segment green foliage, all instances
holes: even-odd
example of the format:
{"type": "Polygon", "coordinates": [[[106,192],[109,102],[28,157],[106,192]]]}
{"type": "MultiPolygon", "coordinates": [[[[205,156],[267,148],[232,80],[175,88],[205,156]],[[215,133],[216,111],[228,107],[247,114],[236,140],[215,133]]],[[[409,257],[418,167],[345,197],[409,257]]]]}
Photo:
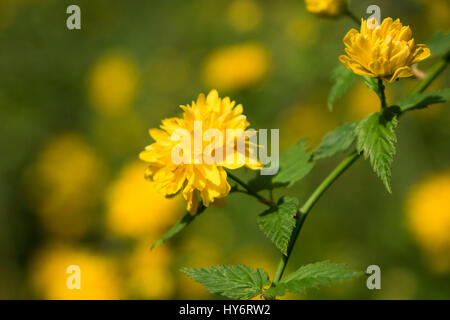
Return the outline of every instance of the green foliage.
{"type": "Polygon", "coordinates": [[[336,129],[326,134],[321,143],[319,147],[314,151],[313,156],[315,160],[333,156],[338,153],[346,151],[353,143],[356,138],[354,131],[359,122],[349,122],[340,126],[336,129]]]}
{"type": "Polygon", "coordinates": [[[391,166],[395,152],[395,141],[396,143],[395,129],[398,123],[397,117],[394,115],[388,117],[387,112],[377,112],[370,115],[365,119],[359,123],[355,130],[357,137],[357,148],[358,152],[363,151],[365,159],[369,158],[373,169],[381,179],[390,193],[391,191],[390,183],[391,171],[391,166]]]}
{"type": "Polygon", "coordinates": [[[274,176],[272,180],[274,184],[286,184],[288,188],[308,174],[315,164],[309,161],[309,157],[303,139],[295,145],[290,149],[285,152],[280,158],[280,169],[277,175],[274,176]]]}
{"type": "Polygon", "coordinates": [[[188,212],[184,215],[180,221],[176,224],[165,234],[159,239],[153,243],[152,247],[151,245],[151,250],[163,243],[167,240],[174,236],[187,226],[190,223],[200,214],[206,209],[206,207],[202,205],[200,205],[196,214],[192,215],[188,212]]]}
{"type": "Polygon", "coordinates": [[[280,156],[279,169],[277,175],[267,176],[258,175],[249,182],[249,187],[254,191],[258,191],[268,189],[272,189],[280,187],[289,187],[304,177],[310,172],[314,165],[314,162],[310,161],[310,156],[307,151],[305,145],[304,140],[299,140],[295,145],[280,156]]]}
{"type": "Polygon", "coordinates": [[[334,102],[345,93],[353,82],[357,77],[353,72],[353,71],[346,68],[341,64],[334,69],[332,74],[332,78],[334,82],[329,94],[328,99],[328,108],[332,111],[334,102]]]}
{"type": "Polygon", "coordinates": [[[245,265],[238,265],[234,266],[230,265],[225,265],[223,266],[214,266],[207,268],[184,268],[180,270],[185,273],[198,282],[202,284],[212,293],[218,294],[235,299],[246,299],[254,297],[263,292],[263,288],[271,283],[267,274],[264,270],[260,269],[255,270],[245,265]]]}
{"type": "Polygon", "coordinates": [[[280,249],[283,254],[287,254],[287,250],[290,238],[291,238],[292,232],[295,226],[295,216],[297,212],[299,202],[297,198],[291,197],[282,197],[279,201],[276,207],[271,208],[260,215],[257,219],[258,226],[275,245],[280,249]]]}
{"type": "Polygon", "coordinates": [[[371,77],[367,76],[363,76],[360,78],[362,78],[365,84],[369,89],[373,91],[379,96],[380,92],[380,89],[378,83],[378,78],[371,77]]]}
{"type": "Polygon", "coordinates": [[[325,261],[306,265],[301,267],[296,271],[288,275],[279,282],[276,287],[269,288],[264,294],[269,297],[283,296],[286,292],[303,293],[306,289],[315,288],[320,286],[327,285],[349,279],[362,274],[362,272],[357,272],[350,269],[345,264],[338,264],[325,261]]]}
{"type": "Polygon", "coordinates": [[[425,108],[429,105],[438,103],[442,103],[450,100],[450,89],[445,89],[416,94],[416,95],[406,97],[400,100],[395,106],[399,107],[401,112],[409,111],[411,110],[425,108]]]}
{"type": "Polygon", "coordinates": [[[432,37],[428,43],[428,45],[430,49],[433,56],[438,56],[447,53],[450,49],[450,33],[436,32],[432,37]]]}

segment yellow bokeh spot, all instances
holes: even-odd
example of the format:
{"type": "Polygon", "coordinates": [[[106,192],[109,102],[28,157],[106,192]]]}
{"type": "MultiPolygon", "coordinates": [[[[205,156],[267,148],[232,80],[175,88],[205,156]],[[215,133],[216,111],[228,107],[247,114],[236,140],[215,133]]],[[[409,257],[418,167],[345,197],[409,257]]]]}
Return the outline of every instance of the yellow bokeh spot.
{"type": "Polygon", "coordinates": [[[103,112],[110,114],[117,114],[129,109],[133,101],[136,96],[139,82],[138,73],[134,64],[131,59],[124,55],[119,53],[107,53],[98,59],[90,73],[88,83],[89,96],[92,105],[103,112]]]}
{"type": "Polygon", "coordinates": [[[175,283],[172,271],[169,269],[172,262],[172,253],[167,245],[157,247],[153,250],[149,250],[151,242],[144,242],[137,246],[129,259],[127,264],[129,277],[127,279],[127,285],[131,296],[141,299],[168,299],[172,297],[175,291],[175,283]]]}
{"type": "Polygon", "coordinates": [[[266,75],[269,69],[270,63],[270,55],[267,49],[259,43],[246,43],[219,48],[208,57],[205,63],[203,73],[206,85],[221,90],[233,90],[245,88],[255,84],[262,80],[266,75]]]}
{"type": "Polygon", "coordinates": [[[264,269],[269,275],[273,276],[274,273],[277,266],[277,256],[268,254],[267,251],[261,250],[260,246],[252,245],[244,245],[237,249],[233,257],[233,264],[242,264],[247,265],[255,269],[260,268],[264,269]]]}
{"type": "Polygon", "coordinates": [[[285,28],[286,35],[290,41],[298,45],[309,46],[314,45],[318,38],[318,32],[319,28],[313,20],[307,17],[299,16],[295,16],[287,21],[285,28]]]}
{"type": "Polygon", "coordinates": [[[257,2],[253,0],[235,0],[230,3],[228,8],[227,17],[228,22],[230,26],[234,29],[239,32],[245,32],[253,30],[257,28],[260,23],[262,18],[262,14],[261,9],[257,2]]]}
{"type": "Polygon", "coordinates": [[[0,1],[0,31],[1,31],[9,25],[14,19],[21,3],[17,0],[4,0],[0,1]]]}
{"type": "MultiPolygon", "coordinates": [[[[358,121],[363,119],[370,114],[381,110],[381,104],[379,99],[375,92],[367,88],[365,84],[360,81],[356,85],[351,88],[350,92],[350,96],[347,104],[348,106],[348,117],[353,121],[358,121]]],[[[389,92],[387,88],[386,93],[389,97],[389,92]]]]}
{"type": "Polygon", "coordinates": [[[282,149],[288,148],[297,142],[301,138],[307,138],[306,144],[310,148],[316,147],[319,144],[326,133],[335,128],[338,124],[334,119],[331,113],[324,107],[320,105],[308,105],[296,106],[286,111],[282,116],[282,123],[280,131],[282,135],[280,140],[282,149]]]}
{"type": "Polygon", "coordinates": [[[112,185],[107,196],[107,224],[110,230],[116,235],[128,237],[138,237],[159,234],[166,228],[175,223],[180,216],[182,212],[178,198],[172,199],[168,199],[156,190],[152,182],[144,179],[145,164],[139,162],[135,162],[128,165],[123,169],[118,178],[112,185]]]}
{"type": "MultiPolygon", "coordinates": [[[[42,249],[37,252],[31,265],[30,272],[31,277],[30,281],[39,298],[48,299],[76,300],[81,299],[118,299],[122,298],[121,291],[121,278],[119,277],[113,260],[84,249],[56,246],[42,249]],[[69,266],[79,266],[79,289],[74,288],[70,289],[68,285],[68,278],[76,275],[76,273],[66,273],[69,266]]],[[[70,280],[69,283],[75,283],[76,280],[70,280]]]]}
{"type": "Polygon", "coordinates": [[[409,300],[414,299],[417,291],[418,283],[417,278],[414,273],[410,270],[403,268],[398,267],[385,271],[383,271],[382,290],[379,290],[379,299],[386,300],[409,300]]]}
{"type": "Polygon", "coordinates": [[[35,163],[26,172],[24,178],[27,190],[30,196],[30,205],[35,208],[44,227],[47,231],[55,235],[69,237],[81,236],[88,229],[92,220],[92,209],[98,199],[104,180],[104,166],[91,147],[84,142],[82,138],[75,134],[68,133],[53,138],[44,148],[39,155],[35,163]]]}
{"type": "Polygon", "coordinates": [[[426,13],[425,15],[427,20],[433,27],[433,29],[442,30],[448,30],[450,27],[449,17],[450,7],[450,2],[447,0],[435,0],[431,1],[427,0],[421,0],[421,1],[425,7],[426,13]]]}
{"type": "Polygon", "coordinates": [[[429,262],[434,271],[441,272],[445,272],[450,271],[450,203],[449,199],[450,191],[450,170],[430,177],[416,185],[412,190],[409,195],[406,202],[407,222],[410,229],[417,242],[423,249],[429,258],[429,262]]]}
{"type": "MultiPolygon", "coordinates": [[[[223,253],[218,245],[207,239],[194,236],[186,240],[180,250],[181,259],[183,267],[197,268],[223,264],[223,253]]],[[[181,299],[206,299],[211,298],[211,294],[207,291],[206,287],[192,279],[184,273],[180,273],[178,280],[178,294],[181,299]]]]}
{"type": "Polygon", "coordinates": [[[344,13],[347,4],[346,0],[305,0],[306,8],[310,13],[315,14],[319,16],[326,17],[335,17],[340,15],[344,13]]]}

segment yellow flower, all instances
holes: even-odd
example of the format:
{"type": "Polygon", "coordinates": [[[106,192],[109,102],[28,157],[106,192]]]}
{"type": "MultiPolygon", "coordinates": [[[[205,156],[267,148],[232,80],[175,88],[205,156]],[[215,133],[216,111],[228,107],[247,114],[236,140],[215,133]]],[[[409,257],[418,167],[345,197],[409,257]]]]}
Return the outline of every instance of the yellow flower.
{"type": "Polygon", "coordinates": [[[118,299],[122,298],[120,285],[122,280],[118,275],[115,264],[108,257],[102,256],[85,249],[58,246],[43,248],[37,252],[30,266],[31,283],[39,298],[50,299],[74,300],[83,299],[118,299]],[[79,266],[79,289],[68,287],[68,281],[69,277],[77,275],[72,271],[67,273],[69,266],[79,266]]]}
{"type": "Polygon", "coordinates": [[[361,24],[360,33],[355,29],[351,29],[346,35],[343,40],[346,47],[345,50],[348,56],[342,54],[339,58],[346,68],[350,69],[355,73],[362,76],[379,77],[390,82],[392,82],[398,78],[413,76],[412,65],[430,57],[430,50],[425,44],[416,44],[412,36],[412,32],[409,26],[403,26],[398,18],[395,22],[392,18],[385,18],[381,24],[377,26],[375,18],[366,22],[363,18],[361,24]]]}
{"type": "Polygon", "coordinates": [[[169,197],[181,191],[187,203],[187,210],[192,214],[196,214],[199,204],[199,193],[205,206],[223,203],[217,201],[227,196],[230,190],[225,169],[236,169],[245,165],[250,168],[256,170],[262,167],[252,154],[253,145],[246,137],[244,155],[236,147],[234,138],[225,132],[233,129],[238,140],[244,140],[244,132],[249,125],[243,112],[242,104],[237,105],[227,97],[222,99],[218,95],[217,90],[212,90],[207,96],[200,94],[196,102],[192,101],[192,106],[179,106],[184,110],[182,118],[169,118],[162,121],[161,129],[149,129],[150,135],[156,142],[146,147],[146,150],[140,153],[140,159],[149,163],[146,173],[146,177],[154,182],[156,188],[169,197]],[[188,137],[192,142],[188,152],[182,148],[184,160],[178,163],[173,159],[173,151],[181,144],[185,137],[177,134],[180,130],[187,133],[188,137]],[[211,142],[205,138],[205,131],[211,129],[216,130],[222,135],[222,140],[211,142]],[[203,159],[207,156],[221,153],[223,159],[219,161],[214,158],[209,164],[203,159]],[[198,143],[202,149],[195,148],[198,143]],[[226,152],[229,148],[233,152],[226,152]]]}
{"type": "Polygon", "coordinates": [[[221,90],[234,90],[248,87],[262,80],[268,72],[270,60],[270,56],[266,48],[257,43],[248,43],[244,44],[234,45],[218,49],[206,60],[203,72],[205,83],[210,87],[215,87],[221,90]]]}
{"type": "Polygon", "coordinates": [[[137,246],[132,254],[127,261],[127,285],[131,298],[146,299],[168,299],[172,297],[175,291],[175,280],[172,272],[170,268],[172,261],[172,254],[168,246],[161,246],[153,250],[149,251],[149,247],[153,241],[144,241],[137,246]]]}
{"type": "Polygon", "coordinates": [[[131,60],[122,54],[116,53],[108,53],[100,58],[89,75],[89,93],[91,102],[93,106],[104,112],[111,114],[119,113],[129,108],[132,101],[136,96],[138,84],[138,74],[135,66],[131,60]]]}
{"type": "Polygon", "coordinates": [[[325,17],[335,17],[341,15],[345,10],[347,5],[346,0],[305,0],[306,6],[307,11],[314,14],[325,17]]]}
{"type": "Polygon", "coordinates": [[[105,167],[90,146],[80,137],[75,134],[67,133],[52,139],[39,155],[35,163],[27,171],[24,178],[30,197],[30,203],[36,210],[46,231],[58,236],[71,237],[81,236],[89,227],[92,220],[92,210],[95,204],[99,200],[100,192],[103,186],[105,167]]]}
{"type": "Polygon", "coordinates": [[[406,207],[408,223],[411,231],[420,245],[425,251],[430,258],[432,267],[437,271],[446,271],[450,270],[450,203],[449,199],[450,191],[450,171],[434,175],[423,181],[413,188],[406,202],[406,207]]]}
{"type": "Polygon", "coordinates": [[[170,225],[176,222],[182,212],[178,202],[173,200],[167,199],[157,191],[153,183],[148,182],[142,178],[145,169],[145,165],[141,163],[131,163],[124,168],[120,174],[119,178],[113,183],[108,193],[107,200],[107,210],[106,221],[109,228],[116,235],[128,237],[136,237],[154,235],[170,225]]]}

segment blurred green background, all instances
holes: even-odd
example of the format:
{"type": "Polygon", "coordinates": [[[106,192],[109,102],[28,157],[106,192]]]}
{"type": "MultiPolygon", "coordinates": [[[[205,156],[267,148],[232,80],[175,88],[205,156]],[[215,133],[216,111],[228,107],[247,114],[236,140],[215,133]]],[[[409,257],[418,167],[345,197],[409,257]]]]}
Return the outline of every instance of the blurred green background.
{"type": "MultiPolygon", "coordinates": [[[[215,88],[242,104],[252,128],[280,128],[280,143],[283,151],[302,137],[309,137],[309,147],[315,147],[325,133],[345,121],[361,119],[378,108],[377,96],[358,82],[338,102],[333,112],[327,111],[326,102],[331,83],[330,74],[343,50],[342,38],[353,24],[347,17],[334,20],[318,18],[307,13],[301,0],[272,1],[252,0],[132,1],[0,0],[0,298],[85,299],[204,299],[217,298],[179,272],[179,268],[242,263],[265,268],[272,277],[280,256],[276,249],[258,229],[255,220],[265,207],[243,195],[230,195],[227,208],[207,210],[179,235],[153,251],[149,251],[149,246],[184,214],[184,203],[180,199],[166,200],[143,178],[144,164],[138,160],[139,151],[152,142],[146,130],[158,126],[161,119],[181,114],[178,105],[190,103],[200,93],[215,88]],[[66,29],[66,7],[77,3],[81,9],[81,30],[66,29]],[[68,290],[66,267],[73,264],[81,266],[81,290],[68,290]]],[[[306,299],[450,299],[450,111],[447,103],[405,116],[398,130],[397,153],[393,168],[393,195],[388,194],[366,161],[360,161],[331,188],[313,210],[303,229],[287,272],[302,264],[330,259],[364,271],[371,263],[381,267],[382,290],[367,290],[364,277],[328,288],[286,297],[306,299]]],[[[355,1],[350,6],[355,15],[367,17],[364,10],[371,4],[380,5],[382,18],[390,16],[410,25],[417,43],[425,43],[435,31],[449,30],[449,0],[420,0],[374,1],[355,1]]],[[[318,163],[310,175],[290,189],[275,192],[298,196],[302,202],[339,160],[334,158],[318,163]]],[[[418,80],[407,79],[388,86],[388,101],[405,96],[418,80]]],[[[448,87],[450,75],[448,71],[433,84],[434,89],[448,87]]],[[[247,179],[254,174],[243,170],[238,174],[247,179]]],[[[419,67],[425,70],[433,61],[426,61],[419,67]]]]}

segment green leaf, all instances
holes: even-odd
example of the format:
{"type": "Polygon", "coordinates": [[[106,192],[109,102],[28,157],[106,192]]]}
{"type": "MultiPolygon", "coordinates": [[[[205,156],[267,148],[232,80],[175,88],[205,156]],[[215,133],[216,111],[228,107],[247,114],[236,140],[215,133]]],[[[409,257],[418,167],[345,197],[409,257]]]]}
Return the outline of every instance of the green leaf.
{"type": "Polygon", "coordinates": [[[195,215],[192,215],[188,212],[184,215],[180,221],[176,224],[165,234],[159,239],[151,245],[151,250],[152,250],[159,245],[163,243],[167,240],[174,236],[187,226],[190,223],[200,214],[206,209],[206,207],[202,205],[200,205],[195,215]]]}
{"type": "Polygon", "coordinates": [[[378,83],[378,78],[366,76],[362,76],[362,78],[365,84],[369,89],[373,91],[378,95],[380,94],[380,89],[378,83]]]}
{"type": "Polygon", "coordinates": [[[336,129],[326,134],[322,141],[320,146],[314,151],[313,156],[315,160],[333,156],[338,153],[346,151],[353,143],[356,138],[354,131],[359,122],[349,122],[340,126],[336,129]]]}
{"type": "Polygon", "coordinates": [[[250,267],[245,265],[238,265],[234,266],[230,265],[225,265],[223,266],[214,266],[207,268],[183,268],[181,271],[185,273],[198,282],[202,284],[207,288],[209,292],[222,295],[234,299],[246,299],[254,297],[263,292],[263,288],[270,284],[269,278],[266,272],[262,269],[257,269],[256,271],[250,267]]]}
{"type": "Polygon", "coordinates": [[[280,249],[283,254],[286,254],[291,235],[296,223],[295,216],[297,212],[299,202],[297,198],[287,196],[280,199],[276,207],[271,208],[261,214],[257,219],[257,223],[259,227],[272,242],[280,249]]]}
{"type": "Polygon", "coordinates": [[[438,56],[447,53],[450,49],[450,33],[436,32],[432,37],[428,43],[428,45],[430,49],[433,56],[438,56]]]}
{"type": "Polygon", "coordinates": [[[391,173],[391,166],[395,152],[395,141],[396,143],[395,129],[398,123],[397,117],[394,115],[388,117],[386,114],[388,112],[383,113],[377,112],[370,115],[365,119],[359,123],[355,130],[357,137],[357,148],[358,152],[364,151],[364,155],[365,159],[369,158],[373,169],[381,179],[390,193],[391,193],[390,181],[391,173]]]}
{"type": "Polygon", "coordinates": [[[305,147],[304,140],[301,140],[293,147],[285,152],[280,158],[280,169],[277,175],[275,175],[272,181],[276,184],[287,184],[287,188],[291,186],[296,182],[303,178],[313,168],[314,164],[313,162],[309,161],[309,156],[305,147]]]}
{"type": "Polygon", "coordinates": [[[290,187],[309,173],[314,166],[314,162],[310,161],[310,156],[307,151],[303,140],[300,140],[299,142],[280,156],[279,167],[278,174],[270,176],[268,175],[264,176],[259,174],[249,182],[249,186],[253,191],[257,191],[282,187],[290,187]]]}
{"type": "Polygon", "coordinates": [[[334,102],[346,92],[357,76],[353,72],[353,71],[346,68],[341,64],[335,68],[332,74],[332,78],[334,82],[329,94],[328,99],[328,108],[332,111],[334,102]]]}
{"type": "Polygon", "coordinates": [[[279,282],[276,287],[271,288],[266,291],[265,295],[270,297],[283,296],[287,291],[295,293],[302,293],[307,289],[312,288],[316,288],[320,286],[327,285],[349,279],[362,274],[362,272],[357,272],[350,269],[345,264],[338,264],[324,261],[316,263],[305,265],[301,267],[296,271],[288,275],[279,282]]]}
{"type": "Polygon", "coordinates": [[[400,108],[401,112],[409,111],[411,110],[425,108],[429,105],[439,103],[447,102],[450,98],[450,89],[446,89],[438,90],[421,93],[402,99],[395,105],[400,108]]]}

